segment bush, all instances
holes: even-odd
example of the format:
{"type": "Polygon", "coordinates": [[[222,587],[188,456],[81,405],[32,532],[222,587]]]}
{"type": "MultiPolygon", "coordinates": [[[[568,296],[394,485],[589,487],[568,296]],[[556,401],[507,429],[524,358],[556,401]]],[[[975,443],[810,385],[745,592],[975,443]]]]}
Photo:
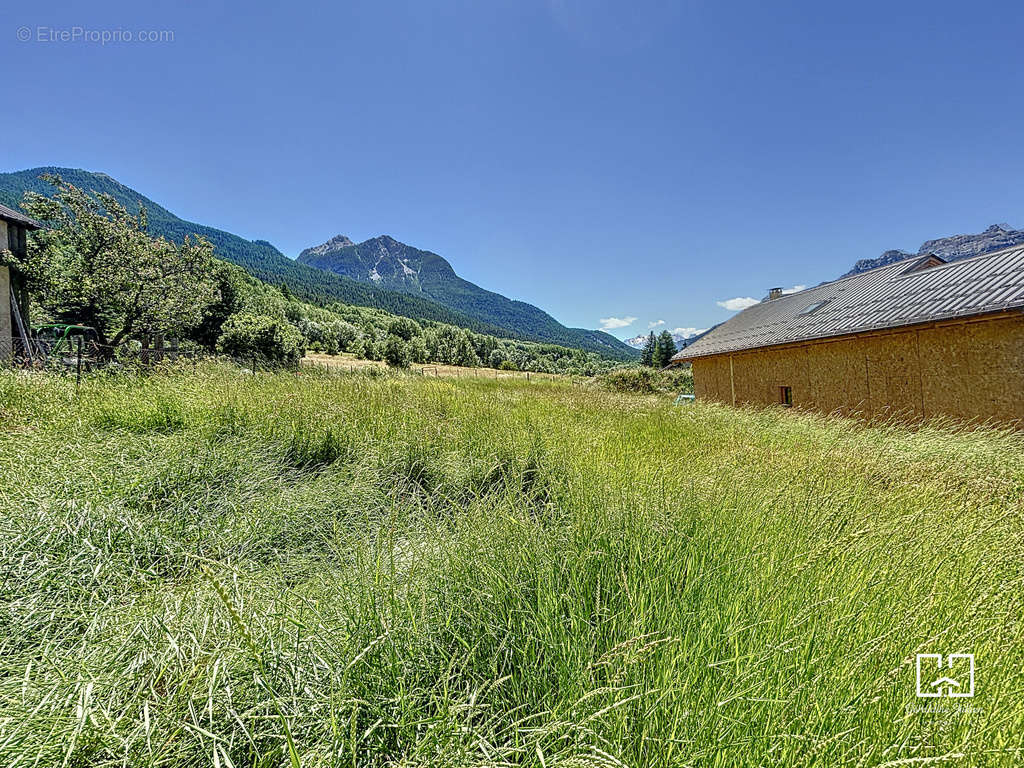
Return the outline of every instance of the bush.
{"type": "Polygon", "coordinates": [[[644,394],[673,393],[693,393],[692,369],[673,369],[661,371],[646,367],[616,369],[597,378],[597,382],[602,388],[618,392],[630,392],[644,394]]]}
{"type": "Polygon", "coordinates": [[[410,352],[408,344],[400,337],[395,335],[389,335],[384,343],[382,353],[383,358],[389,366],[397,368],[408,368],[410,363],[410,352]]]}
{"type": "Polygon", "coordinates": [[[298,330],[284,319],[267,315],[241,313],[230,316],[223,326],[221,334],[217,342],[217,349],[222,353],[248,361],[255,357],[266,364],[296,366],[305,353],[304,338],[298,330]]]}

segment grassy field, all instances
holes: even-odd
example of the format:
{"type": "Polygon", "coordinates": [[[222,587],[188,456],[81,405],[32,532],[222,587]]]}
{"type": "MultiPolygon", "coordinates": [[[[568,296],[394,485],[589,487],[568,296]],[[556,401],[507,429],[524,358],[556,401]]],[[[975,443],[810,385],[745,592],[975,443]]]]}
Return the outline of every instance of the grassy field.
{"type": "Polygon", "coordinates": [[[1024,758],[1024,440],[1015,434],[875,427],[782,411],[736,411],[708,404],[674,407],[667,396],[638,397],[557,383],[303,373],[255,376],[212,364],[189,373],[83,381],[0,373],[0,764],[7,766],[369,766],[821,766],[1019,765],[1024,758]],[[977,696],[960,700],[915,698],[915,653],[975,653],[977,696]]]}

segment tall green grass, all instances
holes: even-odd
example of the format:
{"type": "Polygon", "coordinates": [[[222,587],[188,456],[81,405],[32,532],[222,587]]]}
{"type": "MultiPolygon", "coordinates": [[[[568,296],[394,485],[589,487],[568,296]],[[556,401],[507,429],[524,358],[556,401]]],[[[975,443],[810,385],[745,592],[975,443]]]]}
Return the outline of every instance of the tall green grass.
{"type": "Polygon", "coordinates": [[[1024,440],[1010,432],[871,426],[778,410],[744,411],[553,384],[293,374],[255,376],[212,365],[192,373],[86,380],[76,394],[73,380],[0,373],[0,765],[259,766],[301,765],[746,766],[1015,765],[1024,760],[1024,440]],[[916,652],[976,653],[977,694],[961,712],[921,712],[913,687],[916,652]]]}

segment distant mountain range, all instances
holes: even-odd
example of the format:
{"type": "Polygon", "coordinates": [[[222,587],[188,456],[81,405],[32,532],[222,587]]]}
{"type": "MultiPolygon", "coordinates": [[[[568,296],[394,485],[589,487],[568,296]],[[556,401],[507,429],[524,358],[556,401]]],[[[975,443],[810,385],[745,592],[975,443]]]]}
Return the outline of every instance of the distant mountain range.
{"type": "Polygon", "coordinates": [[[26,190],[51,195],[53,188],[39,178],[43,173],[54,174],[83,189],[108,194],[133,212],[141,203],[147,210],[150,232],[180,243],[188,233],[200,235],[212,242],[217,256],[240,266],[262,281],[276,285],[286,284],[298,298],[320,304],[339,302],[382,309],[401,316],[448,323],[495,336],[550,343],[583,349],[615,360],[634,360],[637,352],[608,333],[566,327],[536,307],[485,290],[459,278],[443,257],[407,246],[385,236],[357,245],[341,236],[304,252],[299,261],[291,260],[266,240],[248,240],[223,230],[183,220],[149,198],[102,173],[60,167],[40,167],[0,175],[0,202],[18,210],[26,190]],[[337,268],[321,269],[317,260],[332,261],[337,268]],[[415,281],[403,269],[416,270],[415,281]],[[332,258],[343,250],[342,258],[332,258]],[[372,261],[373,267],[361,268],[372,261]]]}
{"type": "Polygon", "coordinates": [[[304,250],[297,259],[300,263],[365,283],[427,299],[493,325],[528,332],[534,339],[601,352],[606,355],[634,354],[632,349],[605,332],[564,327],[552,317],[535,306],[484,289],[458,276],[449,262],[438,254],[404,244],[387,235],[379,236],[357,244],[344,235],[338,235],[325,243],[304,250]]]}
{"type": "Polygon", "coordinates": [[[992,252],[1024,243],[1024,230],[1015,230],[1005,224],[993,224],[980,234],[962,234],[926,241],[915,254],[900,250],[887,250],[877,258],[859,260],[845,276],[856,274],[906,259],[933,253],[948,262],[992,252]]]}
{"type": "MultiPolygon", "coordinates": [[[[696,333],[672,333],[672,337],[678,349],[684,348],[703,336],[711,329],[707,329],[696,333]]],[[[643,349],[649,334],[641,334],[625,340],[624,342],[635,349],[643,349]]],[[[656,337],[661,331],[655,331],[656,337]]]]}

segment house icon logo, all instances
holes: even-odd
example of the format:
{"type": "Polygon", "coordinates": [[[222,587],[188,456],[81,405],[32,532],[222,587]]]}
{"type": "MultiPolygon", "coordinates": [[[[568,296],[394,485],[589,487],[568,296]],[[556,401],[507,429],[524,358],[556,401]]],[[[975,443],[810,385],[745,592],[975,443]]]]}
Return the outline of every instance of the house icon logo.
{"type": "Polygon", "coordinates": [[[916,695],[920,698],[966,698],[974,696],[975,676],[975,660],[973,654],[961,653],[947,654],[944,665],[942,654],[933,654],[929,653],[916,655],[916,695]]]}

